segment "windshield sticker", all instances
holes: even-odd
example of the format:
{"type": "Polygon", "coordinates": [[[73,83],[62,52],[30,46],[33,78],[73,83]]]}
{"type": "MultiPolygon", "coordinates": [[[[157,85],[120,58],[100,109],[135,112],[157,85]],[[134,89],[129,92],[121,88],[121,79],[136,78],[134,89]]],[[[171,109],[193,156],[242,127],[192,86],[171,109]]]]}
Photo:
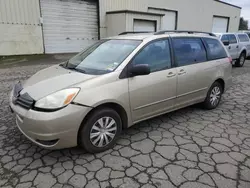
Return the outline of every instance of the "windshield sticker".
{"type": "Polygon", "coordinates": [[[107,66],[107,70],[112,71],[120,64],[116,62],[113,63],[107,66]]]}

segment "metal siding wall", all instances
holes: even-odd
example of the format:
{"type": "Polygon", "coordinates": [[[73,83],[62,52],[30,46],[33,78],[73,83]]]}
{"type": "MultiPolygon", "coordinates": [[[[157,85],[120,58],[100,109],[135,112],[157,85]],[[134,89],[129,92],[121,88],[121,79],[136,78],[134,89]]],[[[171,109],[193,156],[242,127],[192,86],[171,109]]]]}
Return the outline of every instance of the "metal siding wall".
{"type": "MultiPolygon", "coordinates": [[[[213,14],[212,16],[216,15],[219,16],[223,16],[228,17],[230,18],[229,23],[229,24],[228,32],[234,32],[238,31],[239,24],[240,20],[241,9],[240,9],[230,6],[224,4],[216,1],[213,1],[211,6],[213,7],[212,10],[211,14],[213,14]],[[222,10],[224,11],[221,11],[222,10]]],[[[212,28],[212,19],[210,23],[211,25],[212,28]]]]}
{"type": "Polygon", "coordinates": [[[39,0],[0,0],[0,55],[11,55],[34,54],[40,54],[44,52],[43,48],[43,44],[42,31],[40,20],[40,15],[39,0]]]}
{"type": "Polygon", "coordinates": [[[127,4],[126,5],[126,9],[131,10],[142,11],[146,12],[147,10],[147,0],[142,0],[144,1],[138,0],[126,0],[127,4]]]}
{"type": "Polygon", "coordinates": [[[148,0],[99,0],[100,6],[100,32],[101,38],[106,37],[107,35],[107,17],[106,12],[110,11],[119,10],[128,10],[143,11],[147,11],[147,4],[148,0]]]}
{"type": "Polygon", "coordinates": [[[117,14],[108,14],[107,17],[107,22],[110,27],[107,28],[107,35],[108,37],[115,36],[125,31],[126,31],[126,25],[124,24],[126,21],[126,14],[124,13],[121,13],[117,14]]]}
{"type": "Polygon", "coordinates": [[[40,15],[39,4],[39,0],[0,0],[0,23],[3,24],[8,24],[33,25],[40,25],[40,15]]]}
{"type": "Polygon", "coordinates": [[[0,56],[11,55],[33,54],[39,54],[43,53],[43,43],[41,26],[28,25],[10,24],[0,24],[0,56]]]}
{"type": "Polygon", "coordinates": [[[223,16],[230,17],[229,30],[230,32],[234,32],[238,30],[239,20],[241,10],[232,6],[223,4],[219,2],[212,0],[100,0],[100,27],[101,37],[106,37],[107,30],[106,12],[110,11],[121,10],[132,10],[148,12],[148,8],[151,7],[167,9],[174,10],[178,11],[178,29],[193,30],[210,31],[211,33],[212,27],[212,21],[214,15],[219,15],[223,16]]]}
{"type": "Polygon", "coordinates": [[[162,17],[161,21],[161,25],[160,30],[175,30],[177,27],[177,16],[178,12],[172,11],[163,10],[159,10],[151,8],[149,8],[148,11],[154,13],[159,13],[164,14],[166,15],[162,17]]]}

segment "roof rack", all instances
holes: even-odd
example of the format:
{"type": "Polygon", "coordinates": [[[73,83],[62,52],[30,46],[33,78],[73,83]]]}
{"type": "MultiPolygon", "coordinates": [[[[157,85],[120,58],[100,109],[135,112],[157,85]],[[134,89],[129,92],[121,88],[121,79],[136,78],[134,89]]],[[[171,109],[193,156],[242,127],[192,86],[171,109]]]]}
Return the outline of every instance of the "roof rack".
{"type": "Polygon", "coordinates": [[[169,33],[182,33],[195,34],[193,33],[207,34],[207,35],[216,37],[216,35],[212,33],[208,32],[196,31],[180,30],[162,30],[164,31],[160,31],[153,34],[155,35],[159,35],[169,33]]]}
{"type": "Polygon", "coordinates": [[[147,33],[151,33],[153,32],[143,31],[126,31],[128,32],[123,32],[118,35],[134,34],[147,33]]]}

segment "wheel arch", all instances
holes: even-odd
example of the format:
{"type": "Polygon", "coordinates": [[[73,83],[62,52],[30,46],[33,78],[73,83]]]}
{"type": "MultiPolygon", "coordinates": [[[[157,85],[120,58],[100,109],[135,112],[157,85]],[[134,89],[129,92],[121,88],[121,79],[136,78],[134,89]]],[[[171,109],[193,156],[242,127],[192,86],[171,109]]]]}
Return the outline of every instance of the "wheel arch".
{"type": "Polygon", "coordinates": [[[220,83],[222,87],[223,92],[224,94],[225,88],[225,83],[224,79],[221,78],[217,78],[212,84],[216,82],[220,83]]]}
{"type": "Polygon", "coordinates": [[[99,104],[90,111],[87,115],[93,111],[94,111],[101,108],[110,108],[114,110],[120,115],[122,122],[122,128],[125,129],[128,127],[128,114],[125,109],[122,105],[115,102],[104,102],[106,103],[99,104]]]}
{"type": "Polygon", "coordinates": [[[79,135],[81,131],[82,125],[83,127],[85,123],[94,112],[99,109],[104,108],[110,108],[114,110],[118,113],[121,118],[122,122],[122,129],[124,129],[128,128],[129,123],[129,119],[128,114],[123,106],[115,102],[106,102],[102,103],[95,105],[96,106],[92,108],[83,119],[78,131],[77,138],[78,146],[80,142],[79,138],[81,137],[79,135]]]}
{"type": "Polygon", "coordinates": [[[244,47],[244,50],[243,48],[240,54],[245,53],[247,56],[247,51],[244,47]]]}

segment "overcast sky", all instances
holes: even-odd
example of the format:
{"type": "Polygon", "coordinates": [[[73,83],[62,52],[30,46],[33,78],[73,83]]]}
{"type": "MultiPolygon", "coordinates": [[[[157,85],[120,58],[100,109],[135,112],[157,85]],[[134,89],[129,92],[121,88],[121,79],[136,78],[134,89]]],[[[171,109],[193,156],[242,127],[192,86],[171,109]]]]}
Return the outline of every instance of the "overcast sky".
{"type": "Polygon", "coordinates": [[[244,18],[245,19],[249,21],[249,28],[250,26],[250,0],[223,0],[226,2],[242,7],[242,11],[241,13],[244,18]]]}

